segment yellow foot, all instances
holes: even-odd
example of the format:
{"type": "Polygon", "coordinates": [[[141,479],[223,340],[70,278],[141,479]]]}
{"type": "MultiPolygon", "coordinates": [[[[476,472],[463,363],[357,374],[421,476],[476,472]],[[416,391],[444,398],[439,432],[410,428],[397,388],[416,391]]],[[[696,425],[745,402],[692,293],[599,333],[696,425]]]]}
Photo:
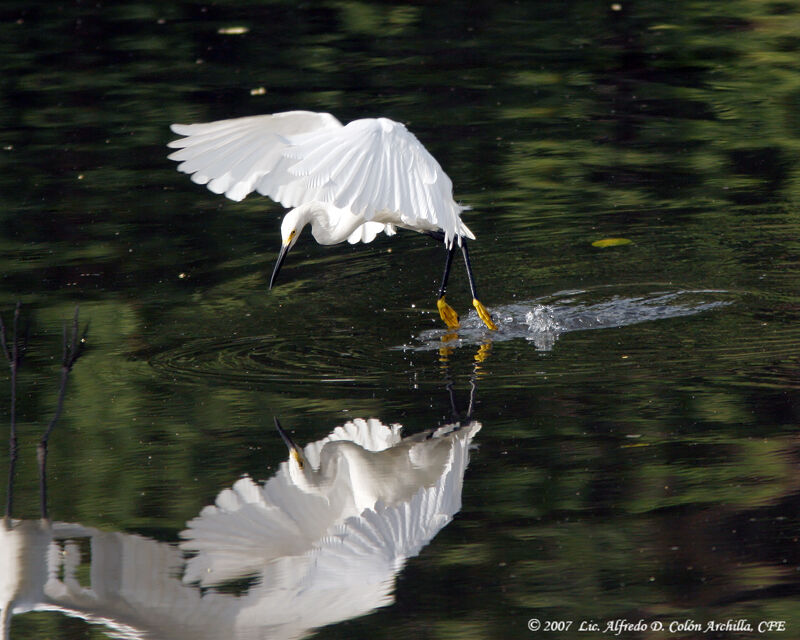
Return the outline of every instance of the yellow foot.
{"type": "Polygon", "coordinates": [[[446,303],[444,297],[442,297],[437,300],[437,305],[441,318],[449,328],[453,329],[460,328],[458,315],[452,307],[446,303]]]}
{"type": "Polygon", "coordinates": [[[484,342],[479,348],[474,357],[475,362],[479,364],[482,363],[490,356],[492,344],[490,340],[489,342],[484,342]]]}
{"type": "Polygon", "coordinates": [[[450,357],[454,351],[452,347],[448,346],[448,343],[458,339],[458,334],[455,332],[449,332],[441,337],[441,342],[442,344],[439,348],[439,361],[446,367],[450,357]]]}
{"type": "Polygon", "coordinates": [[[477,312],[479,317],[490,330],[497,330],[497,327],[493,321],[491,316],[488,311],[482,303],[478,299],[473,299],[473,305],[477,312]]]}

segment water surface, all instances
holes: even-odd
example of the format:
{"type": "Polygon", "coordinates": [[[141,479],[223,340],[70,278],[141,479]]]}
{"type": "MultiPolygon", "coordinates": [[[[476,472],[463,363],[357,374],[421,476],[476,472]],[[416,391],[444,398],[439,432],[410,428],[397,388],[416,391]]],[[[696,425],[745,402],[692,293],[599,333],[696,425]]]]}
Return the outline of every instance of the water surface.
{"type": "MultiPolygon", "coordinates": [[[[134,3],[53,7],[7,2],[0,13],[1,126],[0,309],[7,326],[17,300],[30,331],[16,389],[19,449],[12,514],[33,537],[61,550],[57,580],[92,587],[93,539],[163,554],[169,587],[201,602],[202,589],[180,581],[186,552],[177,546],[189,522],[246,474],[256,485],[275,476],[288,454],[272,423],[277,415],[298,445],[316,442],[355,417],[402,425],[407,436],[459,421],[480,422],[463,475],[459,511],[395,570],[381,600],[318,632],[320,637],[528,638],[528,620],[574,622],[560,637],[601,637],[575,630],[581,621],[635,621],[785,620],[790,638],[798,629],[798,411],[800,219],[798,9],[793,3],[471,3],[469,8],[408,3],[134,3]],[[381,115],[406,123],[447,170],[476,240],[470,246],[480,293],[501,327],[492,335],[476,320],[461,264],[455,264],[447,299],[462,315],[463,327],[453,336],[438,320],[434,299],[445,256],[433,240],[407,232],[359,246],[320,247],[304,236],[287,259],[277,288],[266,290],[279,241],[280,206],[255,196],[236,204],[193,184],[166,159],[170,124],[291,110],[329,111],[342,120],[381,115]],[[49,529],[41,529],[35,446],[57,407],[62,326],[77,306],[89,325],[88,348],[70,374],[63,413],[49,441],[49,529]],[[631,242],[596,246],[611,237],[631,242]]],[[[113,620],[91,625],[80,612],[27,611],[21,604],[10,617],[10,637],[92,638],[114,636],[113,620]]],[[[221,598],[247,598],[267,587],[251,572],[210,589],[221,598]]],[[[0,408],[7,419],[11,409],[10,377],[5,374],[0,408]]],[[[625,631],[625,637],[661,637],[669,634],[625,631]]],[[[1,549],[20,559],[8,539],[1,549]]]]}

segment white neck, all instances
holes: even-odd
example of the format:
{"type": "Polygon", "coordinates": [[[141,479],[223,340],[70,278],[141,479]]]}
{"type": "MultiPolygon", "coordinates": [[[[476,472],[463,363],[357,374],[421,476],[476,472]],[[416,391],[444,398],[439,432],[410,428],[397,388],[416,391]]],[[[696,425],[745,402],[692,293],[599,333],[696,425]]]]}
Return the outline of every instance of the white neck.
{"type": "Polygon", "coordinates": [[[330,245],[339,243],[347,239],[365,220],[359,216],[354,215],[350,210],[338,208],[331,204],[317,201],[313,201],[304,204],[288,212],[282,221],[282,227],[288,226],[297,231],[298,237],[302,230],[307,224],[311,224],[312,234],[319,244],[330,245]]]}

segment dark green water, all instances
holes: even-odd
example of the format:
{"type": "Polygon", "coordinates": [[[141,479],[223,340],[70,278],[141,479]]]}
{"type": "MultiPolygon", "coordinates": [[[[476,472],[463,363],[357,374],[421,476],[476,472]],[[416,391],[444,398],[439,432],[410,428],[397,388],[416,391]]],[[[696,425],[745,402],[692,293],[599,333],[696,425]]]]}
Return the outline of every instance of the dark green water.
{"type": "MultiPolygon", "coordinates": [[[[57,406],[62,324],[79,304],[89,346],[70,374],[63,415],[49,440],[48,505],[53,523],[80,523],[84,540],[103,532],[171,553],[187,523],[244,474],[267,481],[288,454],[272,423],[277,415],[299,444],[317,441],[356,416],[402,424],[407,435],[453,421],[453,407],[481,423],[464,476],[460,512],[391,578],[392,604],[317,632],[332,638],[454,638],[605,637],[601,632],[578,632],[580,622],[646,621],[651,630],[622,632],[627,638],[722,637],[669,623],[747,620],[754,632],[732,631],[723,637],[753,637],[760,621],[784,621],[787,630],[763,635],[784,638],[800,636],[800,475],[800,277],[800,2],[477,2],[461,5],[426,3],[7,3],[0,6],[0,312],[8,325],[17,300],[31,329],[17,385],[19,447],[13,517],[32,521],[40,515],[35,445],[57,406]],[[236,204],[193,184],[166,158],[170,124],[291,110],[329,111],[343,121],[381,115],[406,123],[449,173],[476,239],[470,246],[479,287],[501,330],[490,336],[477,324],[460,264],[455,266],[447,299],[465,316],[462,331],[450,340],[437,317],[435,297],[444,256],[434,241],[405,231],[367,245],[319,247],[307,232],[286,261],[278,288],[266,290],[279,243],[280,206],[256,195],[236,204]],[[532,620],[573,622],[567,632],[529,631],[532,620]],[[593,241],[624,237],[628,244],[598,248],[593,241]]],[[[109,627],[22,605],[21,589],[0,579],[0,608],[12,600],[11,638],[107,638],[109,627]]],[[[5,426],[11,409],[10,378],[4,369],[0,406],[5,426]]],[[[89,588],[92,553],[83,548],[78,582],[89,588]]],[[[301,637],[302,615],[293,634],[274,629],[263,637],[301,637]]],[[[240,583],[232,602],[259,587],[240,583]]],[[[7,536],[3,558],[17,558],[7,536]]],[[[2,455],[0,477],[7,477],[8,455],[2,455]]]]}

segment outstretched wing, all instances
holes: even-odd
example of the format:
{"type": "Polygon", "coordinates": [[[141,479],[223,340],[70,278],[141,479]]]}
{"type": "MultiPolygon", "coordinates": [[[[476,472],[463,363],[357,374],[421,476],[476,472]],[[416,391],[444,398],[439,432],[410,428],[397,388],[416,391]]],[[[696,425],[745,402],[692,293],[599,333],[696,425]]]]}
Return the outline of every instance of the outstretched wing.
{"type": "Polygon", "coordinates": [[[172,125],[173,131],[186,137],[168,145],[179,150],[170,155],[171,159],[180,161],[179,170],[192,175],[193,181],[238,201],[254,190],[289,207],[295,207],[314,200],[345,209],[375,224],[358,229],[352,236],[352,242],[372,240],[377,224],[404,226],[419,230],[443,230],[447,245],[457,236],[475,237],[459,218],[463,208],[453,200],[451,181],[434,158],[404,125],[385,118],[355,120],[344,127],[330,114],[296,111],[192,125],[172,125]]]}
{"type": "Polygon", "coordinates": [[[168,147],[179,149],[168,156],[172,160],[181,161],[178,170],[191,175],[192,181],[198,184],[207,184],[208,188],[215,193],[223,194],[239,202],[269,176],[276,174],[286,179],[284,152],[289,145],[292,136],[327,129],[342,129],[341,123],[330,114],[304,111],[293,111],[276,114],[255,116],[189,125],[175,124],[171,126],[172,131],[185,137],[168,143],[168,147]]]}
{"type": "Polygon", "coordinates": [[[347,209],[369,221],[390,222],[416,229],[443,230],[448,245],[455,236],[475,237],[458,217],[463,208],[453,200],[452,183],[439,164],[417,139],[404,125],[385,118],[356,120],[339,129],[325,129],[294,137],[292,145],[286,148],[283,155],[296,161],[288,166],[288,173],[299,180],[262,192],[288,206],[295,206],[310,200],[316,200],[347,209]]]}

